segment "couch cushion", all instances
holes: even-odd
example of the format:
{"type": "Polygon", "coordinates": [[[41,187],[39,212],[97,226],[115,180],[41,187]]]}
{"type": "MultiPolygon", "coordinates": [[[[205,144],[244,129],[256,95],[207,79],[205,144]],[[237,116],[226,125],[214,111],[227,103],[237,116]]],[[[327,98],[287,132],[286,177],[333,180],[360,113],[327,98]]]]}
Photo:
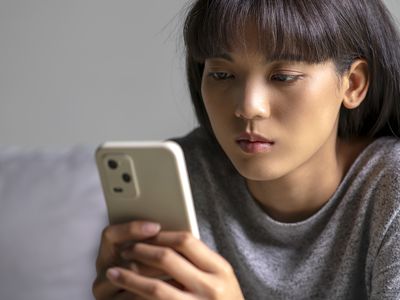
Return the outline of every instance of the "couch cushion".
{"type": "Polygon", "coordinates": [[[91,292],[91,285],[95,275],[95,262],[101,231],[107,223],[106,210],[94,159],[94,147],[83,147],[79,146],[61,150],[0,148],[0,299],[15,300],[30,299],[50,300],[93,299],[91,292]]]}

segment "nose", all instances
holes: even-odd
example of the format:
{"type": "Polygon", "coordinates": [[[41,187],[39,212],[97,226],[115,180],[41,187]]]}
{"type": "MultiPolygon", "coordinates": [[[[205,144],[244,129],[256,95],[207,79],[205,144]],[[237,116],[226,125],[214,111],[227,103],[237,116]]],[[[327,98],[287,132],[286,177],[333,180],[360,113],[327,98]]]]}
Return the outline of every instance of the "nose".
{"type": "Polygon", "coordinates": [[[241,95],[238,97],[236,106],[235,115],[240,118],[248,120],[254,120],[267,118],[271,115],[270,100],[270,96],[268,92],[267,88],[263,80],[248,80],[243,86],[241,95]]]}

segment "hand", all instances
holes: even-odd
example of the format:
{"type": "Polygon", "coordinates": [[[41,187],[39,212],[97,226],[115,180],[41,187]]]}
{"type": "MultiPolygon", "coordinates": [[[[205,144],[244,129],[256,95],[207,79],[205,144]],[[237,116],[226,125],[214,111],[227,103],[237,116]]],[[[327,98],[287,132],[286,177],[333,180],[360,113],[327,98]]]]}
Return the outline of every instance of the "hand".
{"type": "Polygon", "coordinates": [[[122,257],[127,260],[138,262],[140,265],[130,270],[125,268],[113,267],[107,271],[107,276],[115,286],[140,296],[136,299],[167,300],[207,300],[244,300],[240,287],[230,264],[218,254],[209,249],[204,243],[185,232],[162,232],[153,238],[148,240],[144,243],[140,242],[134,244],[122,252],[122,257]],[[157,269],[168,275],[174,280],[172,284],[165,281],[142,274],[142,266],[152,269],[157,269]]]}
{"type": "MultiPolygon", "coordinates": [[[[137,221],[128,223],[108,226],[103,230],[99,252],[96,263],[97,277],[93,284],[93,294],[97,300],[118,300],[137,299],[132,293],[128,292],[113,284],[107,279],[105,275],[108,268],[115,266],[123,266],[127,268],[132,267],[128,265],[121,259],[120,252],[128,246],[131,243],[145,240],[155,236],[160,231],[160,225],[151,223],[146,222],[137,221]]],[[[157,276],[161,274],[160,271],[154,273],[154,269],[150,269],[146,274],[157,276]]]]}

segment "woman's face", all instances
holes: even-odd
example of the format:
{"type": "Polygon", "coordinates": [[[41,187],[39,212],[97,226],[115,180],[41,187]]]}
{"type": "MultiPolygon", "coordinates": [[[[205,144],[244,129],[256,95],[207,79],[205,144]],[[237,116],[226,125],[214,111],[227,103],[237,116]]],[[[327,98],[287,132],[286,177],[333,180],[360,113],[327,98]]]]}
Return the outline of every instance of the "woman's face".
{"type": "Polygon", "coordinates": [[[336,72],[334,64],[330,61],[320,64],[280,61],[266,61],[263,54],[248,42],[245,49],[238,47],[233,51],[206,60],[201,89],[203,100],[216,138],[238,171],[245,177],[252,180],[273,180],[290,174],[300,168],[318,166],[335,151],[338,117],[345,89],[336,72]]]}

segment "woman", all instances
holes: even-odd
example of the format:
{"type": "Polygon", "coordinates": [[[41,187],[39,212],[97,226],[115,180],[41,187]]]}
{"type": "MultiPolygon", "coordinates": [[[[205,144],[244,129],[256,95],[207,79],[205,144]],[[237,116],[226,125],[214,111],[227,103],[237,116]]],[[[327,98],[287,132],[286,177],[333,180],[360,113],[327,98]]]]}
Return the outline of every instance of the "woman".
{"type": "Polygon", "coordinates": [[[186,19],[184,34],[187,52],[187,75],[192,99],[200,127],[185,137],[177,140],[185,151],[202,241],[197,240],[187,233],[163,232],[157,224],[138,222],[107,227],[103,234],[97,265],[98,277],[93,285],[96,299],[396,299],[400,298],[400,122],[400,50],[399,38],[389,14],[380,0],[293,0],[289,1],[259,0],[198,0],[193,3],[186,19]],[[134,241],[133,245],[121,250],[120,245],[134,241]],[[168,281],[158,279],[161,274],[173,278],[168,281]]]}

